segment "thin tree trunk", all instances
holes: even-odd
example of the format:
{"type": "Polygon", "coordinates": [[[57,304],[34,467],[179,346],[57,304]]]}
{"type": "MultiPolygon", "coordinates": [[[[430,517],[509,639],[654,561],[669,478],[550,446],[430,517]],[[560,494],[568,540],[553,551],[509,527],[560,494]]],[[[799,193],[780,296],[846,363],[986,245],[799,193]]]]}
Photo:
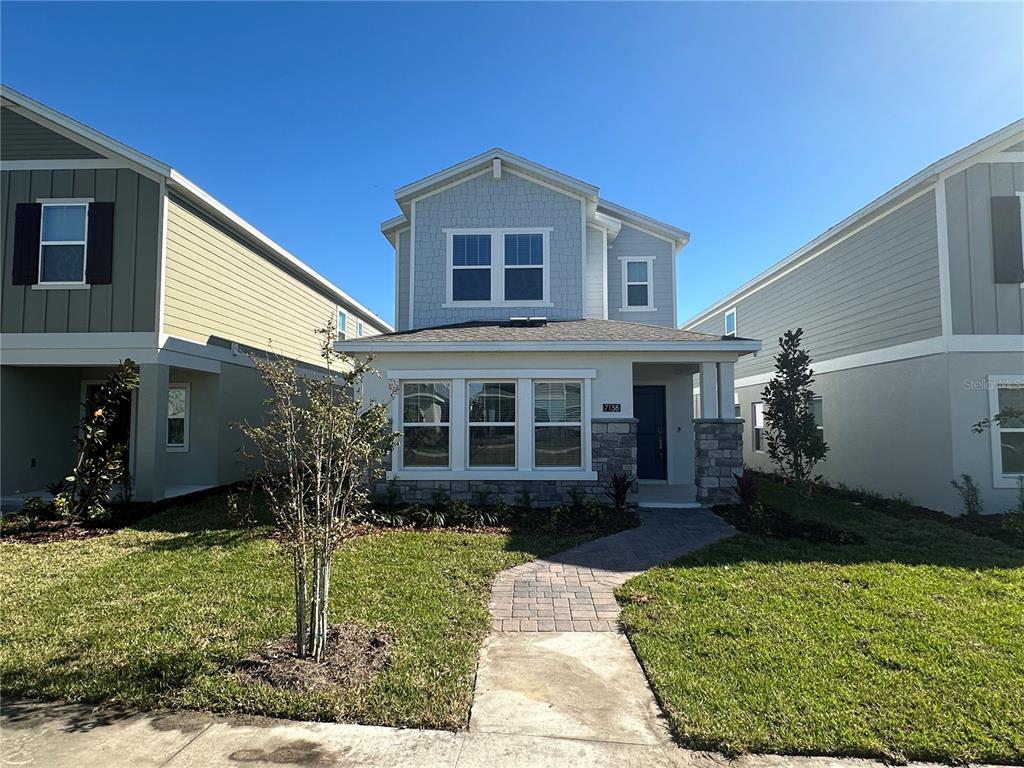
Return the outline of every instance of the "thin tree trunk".
{"type": "Polygon", "coordinates": [[[311,602],[311,625],[309,642],[310,652],[315,662],[323,659],[319,647],[319,638],[321,630],[321,616],[318,608],[320,599],[321,586],[320,571],[321,554],[315,548],[312,563],[313,568],[311,574],[313,582],[311,602]]]}
{"type": "Polygon", "coordinates": [[[295,581],[296,640],[296,655],[301,658],[306,657],[307,639],[307,583],[306,560],[305,551],[294,553],[293,562],[295,581]]]}

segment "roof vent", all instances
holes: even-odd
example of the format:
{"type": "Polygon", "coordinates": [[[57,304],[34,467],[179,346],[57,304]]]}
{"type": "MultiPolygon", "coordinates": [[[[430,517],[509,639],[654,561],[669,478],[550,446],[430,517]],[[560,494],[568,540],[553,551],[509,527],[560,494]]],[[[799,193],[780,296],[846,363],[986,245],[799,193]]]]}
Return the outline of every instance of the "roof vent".
{"type": "Polygon", "coordinates": [[[547,325],[547,317],[511,317],[509,322],[511,327],[543,327],[547,325]]]}

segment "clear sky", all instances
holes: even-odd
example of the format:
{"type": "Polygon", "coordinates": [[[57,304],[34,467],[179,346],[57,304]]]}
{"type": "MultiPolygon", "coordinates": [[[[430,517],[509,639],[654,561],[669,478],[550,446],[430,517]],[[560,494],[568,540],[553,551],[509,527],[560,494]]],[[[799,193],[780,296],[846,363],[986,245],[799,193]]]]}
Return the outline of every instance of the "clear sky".
{"type": "Polygon", "coordinates": [[[925,166],[1024,115],[1024,4],[891,3],[493,4],[65,4],[3,2],[0,75],[5,83],[176,168],[386,319],[393,318],[393,256],[378,223],[396,214],[393,189],[496,145],[599,186],[604,197],[692,232],[678,268],[681,321],[925,166]]]}

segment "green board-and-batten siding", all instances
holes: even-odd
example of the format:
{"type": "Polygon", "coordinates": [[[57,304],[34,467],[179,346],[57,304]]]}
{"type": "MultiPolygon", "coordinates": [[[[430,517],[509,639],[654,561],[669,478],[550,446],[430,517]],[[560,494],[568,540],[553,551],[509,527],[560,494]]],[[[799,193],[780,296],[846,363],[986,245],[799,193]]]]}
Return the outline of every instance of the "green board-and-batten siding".
{"type": "Polygon", "coordinates": [[[4,171],[0,175],[3,209],[0,213],[0,241],[2,245],[2,299],[0,303],[0,329],[3,333],[80,332],[152,332],[156,326],[160,207],[160,189],[157,183],[128,169],[68,169],[64,170],[26,170],[4,171]],[[73,290],[39,290],[12,283],[15,210],[18,203],[33,202],[40,198],[69,198],[73,196],[114,202],[113,276],[111,284],[73,290]]]}
{"type": "Polygon", "coordinates": [[[1,108],[0,113],[0,159],[7,161],[30,160],[93,159],[104,157],[94,151],[23,116],[8,108],[1,108]]]}

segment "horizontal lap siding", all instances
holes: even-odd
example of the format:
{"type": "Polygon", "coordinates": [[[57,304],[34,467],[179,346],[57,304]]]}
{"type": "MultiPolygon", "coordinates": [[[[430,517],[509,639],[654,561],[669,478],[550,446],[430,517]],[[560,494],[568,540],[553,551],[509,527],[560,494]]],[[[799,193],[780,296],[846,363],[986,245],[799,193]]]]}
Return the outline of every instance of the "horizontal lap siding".
{"type": "Polygon", "coordinates": [[[608,274],[608,319],[637,323],[675,327],[676,321],[673,297],[674,293],[672,262],[674,258],[674,247],[666,241],[624,224],[615,240],[609,245],[607,262],[608,274]],[[653,257],[653,301],[656,312],[623,311],[622,280],[622,261],[623,257],[653,257]]]}
{"type": "MultiPolygon", "coordinates": [[[[169,203],[168,218],[164,333],[204,343],[212,336],[312,363],[320,362],[318,340],[314,333],[335,315],[336,304],[241,243],[218,227],[172,199],[169,203]]],[[[348,333],[354,336],[356,317],[349,312],[348,333]]]]}
{"type": "Polygon", "coordinates": [[[979,163],[945,180],[950,270],[952,329],[955,334],[1024,334],[1024,293],[1018,284],[995,284],[991,223],[991,197],[996,196],[1011,196],[1024,190],[1024,163],[979,163]]]}
{"type": "Polygon", "coordinates": [[[7,108],[1,108],[0,113],[0,159],[10,161],[25,160],[91,159],[103,156],[7,108]]]}
{"type": "MultiPolygon", "coordinates": [[[[928,192],[895,210],[737,303],[737,335],[763,340],[763,350],[756,358],[746,357],[737,366],[737,376],[747,376],[772,371],[778,348],[777,340],[787,329],[804,328],[804,347],[819,361],[933,337],[941,334],[935,192],[928,192]]],[[[714,334],[724,333],[725,308],[689,329],[714,334]]]]}
{"type": "Polygon", "coordinates": [[[409,267],[410,231],[406,230],[399,235],[396,282],[397,282],[396,330],[407,330],[409,326],[409,318],[408,314],[409,304],[409,267]]]}
{"type": "Polygon", "coordinates": [[[2,300],[0,304],[0,330],[5,333],[153,332],[156,326],[157,269],[159,248],[160,189],[157,183],[128,169],[4,170],[0,176],[0,197],[3,201],[0,241],[3,246],[2,269],[2,300]],[[84,290],[37,289],[12,283],[15,211],[17,204],[50,197],[91,198],[98,202],[114,202],[114,233],[111,283],[91,286],[84,290]]]}
{"type": "Polygon", "coordinates": [[[591,227],[587,227],[587,258],[585,278],[585,318],[604,318],[605,297],[604,278],[604,231],[591,227]]]}

